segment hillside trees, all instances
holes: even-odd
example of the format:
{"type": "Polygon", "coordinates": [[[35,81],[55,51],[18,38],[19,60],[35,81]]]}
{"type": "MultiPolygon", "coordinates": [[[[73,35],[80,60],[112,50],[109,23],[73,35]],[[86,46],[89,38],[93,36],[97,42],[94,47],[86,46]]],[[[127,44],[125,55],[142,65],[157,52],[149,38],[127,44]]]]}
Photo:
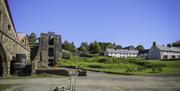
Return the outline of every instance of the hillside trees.
{"type": "Polygon", "coordinates": [[[89,46],[87,42],[82,42],[79,48],[78,47],[78,51],[84,52],[88,52],[89,48],[89,46]]]}
{"type": "Polygon", "coordinates": [[[36,35],[33,31],[29,36],[28,34],[28,40],[30,47],[34,46],[36,42],[36,35]]]}
{"type": "Polygon", "coordinates": [[[172,43],[167,44],[168,47],[172,47],[170,46],[175,47],[180,47],[180,40],[177,41],[172,43]]]}
{"type": "Polygon", "coordinates": [[[145,50],[144,46],[143,45],[139,45],[135,48],[139,51],[141,51],[145,50]]]}
{"type": "Polygon", "coordinates": [[[73,41],[72,43],[71,41],[71,43],[67,41],[64,41],[63,45],[62,43],[62,48],[68,51],[75,52],[77,51],[75,46],[73,41]]]}
{"type": "Polygon", "coordinates": [[[94,41],[96,42],[90,43],[89,48],[89,52],[93,54],[96,54],[101,52],[101,47],[98,42],[94,41]]]}
{"type": "Polygon", "coordinates": [[[173,42],[172,45],[174,47],[180,47],[180,39],[179,41],[173,42]]]}

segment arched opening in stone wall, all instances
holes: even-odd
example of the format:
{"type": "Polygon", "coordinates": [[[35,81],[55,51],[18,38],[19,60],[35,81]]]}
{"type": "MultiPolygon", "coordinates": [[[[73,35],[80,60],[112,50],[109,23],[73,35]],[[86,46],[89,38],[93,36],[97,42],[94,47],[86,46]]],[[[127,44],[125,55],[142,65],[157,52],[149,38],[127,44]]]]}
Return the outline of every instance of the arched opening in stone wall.
{"type": "Polygon", "coordinates": [[[50,57],[54,56],[54,49],[53,48],[49,48],[48,53],[49,58],[50,57]]]}
{"type": "Polygon", "coordinates": [[[3,71],[2,58],[0,54],[0,76],[2,76],[3,72],[3,71]]]}
{"type": "Polygon", "coordinates": [[[48,62],[48,66],[53,66],[54,64],[54,59],[49,59],[48,62]]]}
{"type": "Polygon", "coordinates": [[[6,62],[6,55],[3,47],[1,43],[0,44],[0,76],[4,76],[2,75],[6,73],[3,73],[6,71],[3,71],[7,69],[3,69],[7,66],[3,64],[5,63],[3,62],[6,62]]]}
{"type": "Polygon", "coordinates": [[[54,38],[51,36],[49,36],[49,45],[54,45],[54,38]]]}
{"type": "Polygon", "coordinates": [[[11,75],[15,73],[14,62],[15,64],[15,57],[14,55],[10,63],[10,73],[11,75]]]}

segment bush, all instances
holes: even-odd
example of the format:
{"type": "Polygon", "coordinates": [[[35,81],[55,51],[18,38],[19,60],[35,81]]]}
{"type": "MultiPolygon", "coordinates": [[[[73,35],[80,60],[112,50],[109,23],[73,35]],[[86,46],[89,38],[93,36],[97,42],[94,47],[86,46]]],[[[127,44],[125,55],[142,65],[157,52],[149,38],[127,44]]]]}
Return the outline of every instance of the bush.
{"type": "Polygon", "coordinates": [[[162,68],[160,67],[152,67],[152,72],[162,72],[162,68]]]}
{"type": "Polygon", "coordinates": [[[125,71],[128,72],[135,72],[138,71],[134,68],[129,68],[125,71]]]}
{"type": "Polygon", "coordinates": [[[132,70],[133,69],[129,68],[125,71],[128,72],[132,72],[132,70]]]}
{"type": "Polygon", "coordinates": [[[90,64],[92,65],[88,65],[88,67],[93,68],[102,68],[102,66],[97,64],[92,64],[94,65],[90,64]]]}
{"type": "Polygon", "coordinates": [[[72,53],[67,52],[63,52],[62,54],[62,58],[66,59],[70,59],[72,55],[70,54],[72,53]]]}
{"type": "Polygon", "coordinates": [[[98,57],[100,55],[98,54],[90,54],[86,53],[82,53],[78,56],[83,57],[98,57]]]}
{"type": "Polygon", "coordinates": [[[97,61],[100,63],[108,63],[110,61],[108,59],[104,58],[100,59],[97,61]]]}

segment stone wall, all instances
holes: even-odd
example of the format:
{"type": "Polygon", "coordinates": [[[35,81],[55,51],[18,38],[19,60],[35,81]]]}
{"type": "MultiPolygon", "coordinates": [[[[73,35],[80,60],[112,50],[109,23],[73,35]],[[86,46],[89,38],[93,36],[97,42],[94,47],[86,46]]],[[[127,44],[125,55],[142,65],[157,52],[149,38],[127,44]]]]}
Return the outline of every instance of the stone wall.
{"type": "Polygon", "coordinates": [[[16,54],[25,54],[26,56],[26,62],[27,64],[31,64],[30,55],[30,51],[29,47],[26,46],[21,43],[18,39],[15,28],[12,18],[9,8],[7,0],[0,0],[0,43],[1,47],[0,45],[0,50],[3,50],[0,55],[3,57],[0,59],[1,62],[2,60],[2,66],[3,66],[1,70],[3,70],[2,74],[4,75],[2,76],[9,76],[10,74],[10,69],[11,61],[15,60],[16,56],[16,54]]]}
{"type": "MultiPolygon", "coordinates": [[[[37,67],[41,68],[42,67],[46,67],[55,65],[57,61],[61,56],[62,55],[62,51],[61,36],[59,35],[57,35],[53,32],[49,32],[47,33],[42,33],[40,37],[39,47],[37,53],[36,52],[36,57],[33,59],[34,69],[37,69],[37,67]]],[[[38,48],[33,48],[36,49],[38,48]]],[[[33,49],[32,52],[34,51],[33,49]]]]}
{"type": "Polygon", "coordinates": [[[161,59],[160,52],[160,51],[156,46],[152,46],[150,50],[149,51],[148,55],[148,59],[161,59]]]}

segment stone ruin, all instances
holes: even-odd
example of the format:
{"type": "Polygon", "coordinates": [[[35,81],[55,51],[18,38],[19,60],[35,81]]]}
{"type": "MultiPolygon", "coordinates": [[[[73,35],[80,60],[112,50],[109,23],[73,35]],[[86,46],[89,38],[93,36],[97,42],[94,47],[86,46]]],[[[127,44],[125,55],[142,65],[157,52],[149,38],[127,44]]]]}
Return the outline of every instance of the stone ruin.
{"type": "Polygon", "coordinates": [[[17,33],[15,27],[11,14],[8,3],[8,0],[0,0],[0,76],[7,77],[11,75],[17,74],[18,75],[26,75],[31,74],[31,66],[30,53],[30,49],[29,47],[27,35],[22,33],[17,33]]]}
{"type": "Polygon", "coordinates": [[[56,34],[52,32],[44,33],[42,33],[39,39],[39,42],[34,48],[30,49],[28,41],[27,35],[22,33],[17,33],[15,27],[11,14],[8,3],[8,0],[0,0],[0,77],[8,77],[11,75],[29,75],[37,69],[35,68],[41,67],[45,67],[52,66],[56,64],[58,59],[60,58],[62,53],[61,36],[56,34]]]}
{"type": "Polygon", "coordinates": [[[62,50],[61,37],[60,35],[57,35],[53,32],[50,32],[46,33],[42,33],[39,39],[39,43],[37,43],[37,45],[33,48],[31,50],[32,53],[31,58],[33,61],[35,65],[35,69],[39,67],[39,68],[43,67],[54,66],[57,62],[59,58],[60,58],[62,54],[62,50]]]}

